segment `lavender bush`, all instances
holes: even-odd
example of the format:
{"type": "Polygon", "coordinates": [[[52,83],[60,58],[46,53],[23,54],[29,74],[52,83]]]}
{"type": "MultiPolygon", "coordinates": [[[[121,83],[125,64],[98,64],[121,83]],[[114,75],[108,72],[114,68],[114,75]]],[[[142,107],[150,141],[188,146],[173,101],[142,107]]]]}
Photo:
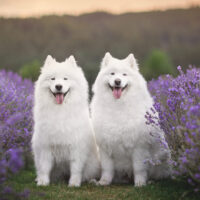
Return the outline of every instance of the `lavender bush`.
{"type": "Polygon", "coordinates": [[[174,175],[183,175],[187,177],[190,184],[195,186],[196,191],[200,188],[200,69],[190,67],[185,74],[182,70],[180,66],[178,68],[180,74],[178,77],[174,78],[168,75],[160,77],[156,80],[150,81],[148,85],[150,91],[154,97],[155,104],[152,110],[157,111],[159,115],[159,119],[148,112],[146,116],[150,124],[158,125],[162,128],[166,135],[166,138],[172,153],[172,157],[174,161],[174,175]]]}
{"type": "Polygon", "coordinates": [[[22,157],[23,156],[30,152],[30,141],[32,133],[32,115],[33,91],[33,86],[32,82],[28,80],[24,80],[18,75],[12,72],[0,71],[0,199],[6,199],[10,196],[8,195],[25,197],[27,193],[19,194],[15,193],[12,189],[8,187],[4,187],[5,180],[10,174],[15,173],[24,165],[24,161],[22,157]]]}

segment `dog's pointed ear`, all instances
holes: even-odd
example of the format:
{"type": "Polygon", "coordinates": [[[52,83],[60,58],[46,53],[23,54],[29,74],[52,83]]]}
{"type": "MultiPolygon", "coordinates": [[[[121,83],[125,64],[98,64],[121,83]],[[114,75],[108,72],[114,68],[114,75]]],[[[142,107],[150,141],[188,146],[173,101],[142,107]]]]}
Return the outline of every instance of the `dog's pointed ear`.
{"type": "Polygon", "coordinates": [[[70,56],[70,57],[65,60],[69,62],[74,66],[78,66],[77,65],[76,61],[73,55],[70,56]]]}
{"type": "Polygon", "coordinates": [[[112,58],[112,55],[108,52],[107,52],[104,57],[101,64],[101,67],[103,67],[107,66],[112,58]]]}
{"type": "Polygon", "coordinates": [[[56,61],[55,60],[51,55],[48,55],[46,58],[45,62],[44,63],[44,67],[48,66],[52,63],[56,61]]]}
{"type": "Polygon", "coordinates": [[[126,59],[128,62],[131,68],[132,68],[136,70],[140,70],[139,69],[137,61],[132,53],[128,55],[126,59]]]}

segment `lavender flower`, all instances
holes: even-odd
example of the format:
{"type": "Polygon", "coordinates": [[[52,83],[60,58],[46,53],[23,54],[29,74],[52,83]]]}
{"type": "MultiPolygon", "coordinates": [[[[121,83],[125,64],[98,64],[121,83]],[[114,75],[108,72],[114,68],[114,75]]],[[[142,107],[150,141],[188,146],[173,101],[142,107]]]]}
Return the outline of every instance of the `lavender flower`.
{"type": "Polygon", "coordinates": [[[153,109],[159,114],[159,118],[155,119],[156,117],[151,113],[146,113],[147,124],[156,125],[160,126],[166,134],[166,138],[169,146],[171,150],[173,159],[176,164],[174,171],[179,175],[184,175],[188,177],[188,182],[196,188],[200,188],[200,119],[200,69],[190,67],[185,74],[182,70],[180,66],[178,66],[179,76],[175,78],[169,75],[164,76],[160,76],[157,80],[153,80],[149,82],[148,86],[150,91],[154,97],[155,104],[153,109]]]}
{"type": "Polygon", "coordinates": [[[17,193],[9,187],[4,187],[4,183],[11,173],[16,173],[22,168],[24,164],[23,159],[23,154],[30,152],[30,141],[32,133],[32,123],[33,125],[32,117],[33,89],[33,85],[31,81],[27,80],[23,80],[20,76],[12,72],[8,72],[4,71],[0,71],[0,199],[7,199],[7,197],[21,197],[25,198],[28,194],[26,190],[25,193],[17,193]]]}

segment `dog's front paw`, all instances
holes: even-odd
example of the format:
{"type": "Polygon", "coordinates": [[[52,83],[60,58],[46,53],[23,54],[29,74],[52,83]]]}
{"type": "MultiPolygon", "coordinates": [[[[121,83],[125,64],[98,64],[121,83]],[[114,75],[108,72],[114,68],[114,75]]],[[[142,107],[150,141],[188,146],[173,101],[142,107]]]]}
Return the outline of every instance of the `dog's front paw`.
{"type": "Polygon", "coordinates": [[[139,181],[135,182],[135,184],[136,187],[141,187],[146,185],[146,182],[144,181],[139,181]]]}
{"type": "Polygon", "coordinates": [[[80,178],[76,178],[78,177],[70,179],[68,186],[71,187],[80,187],[81,183],[81,182],[80,178]]]}
{"type": "Polygon", "coordinates": [[[146,185],[146,179],[145,178],[141,176],[142,177],[137,177],[135,180],[135,186],[137,187],[141,187],[146,185]]]}
{"type": "Polygon", "coordinates": [[[37,177],[36,179],[38,187],[39,186],[45,186],[49,185],[49,179],[46,177],[37,177]]]}
{"type": "Polygon", "coordinates": [[[110,181],[109,181],[105,179],[102,179],[96,183],[96,185],[101,186],[105,186],[110,185],[110,181]]]}
{"type": "Polygon", "coordinates": [[[68,187],[80,187],[81,184],[77,182],[72,182],[68,184],[68,187]]]}

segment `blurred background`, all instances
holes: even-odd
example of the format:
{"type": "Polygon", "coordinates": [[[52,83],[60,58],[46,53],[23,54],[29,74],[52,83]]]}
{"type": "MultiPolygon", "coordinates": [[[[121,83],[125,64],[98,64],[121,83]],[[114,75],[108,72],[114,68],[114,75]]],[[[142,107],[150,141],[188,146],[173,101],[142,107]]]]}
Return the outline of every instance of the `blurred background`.
{"type": "Polygon", "coordinates": [[[177,71],[176,68],[180,64],[184,70],[190,65],[200,66],[200,0],[170,0],[166,1],[156,0],[98,0],[37,0],[33,1],[29,0],[0,0],[0,69],[11,70],[17,72],[25,78],[29,78],[35,81],[39,73],[39,69],[43,63],[45,58],[49,54],[56,58],[58,61],[62,61],[67,57],[73,54],[81,67],[83,68],[90,85],[93,83],[98,72],[101,60],[107,51],[117,58],[125,58],[128,54],[132,52],[138,60],[141,71],[147,80],[158,77],[159,75],[168,73],[176,76],[177,71]]]}

